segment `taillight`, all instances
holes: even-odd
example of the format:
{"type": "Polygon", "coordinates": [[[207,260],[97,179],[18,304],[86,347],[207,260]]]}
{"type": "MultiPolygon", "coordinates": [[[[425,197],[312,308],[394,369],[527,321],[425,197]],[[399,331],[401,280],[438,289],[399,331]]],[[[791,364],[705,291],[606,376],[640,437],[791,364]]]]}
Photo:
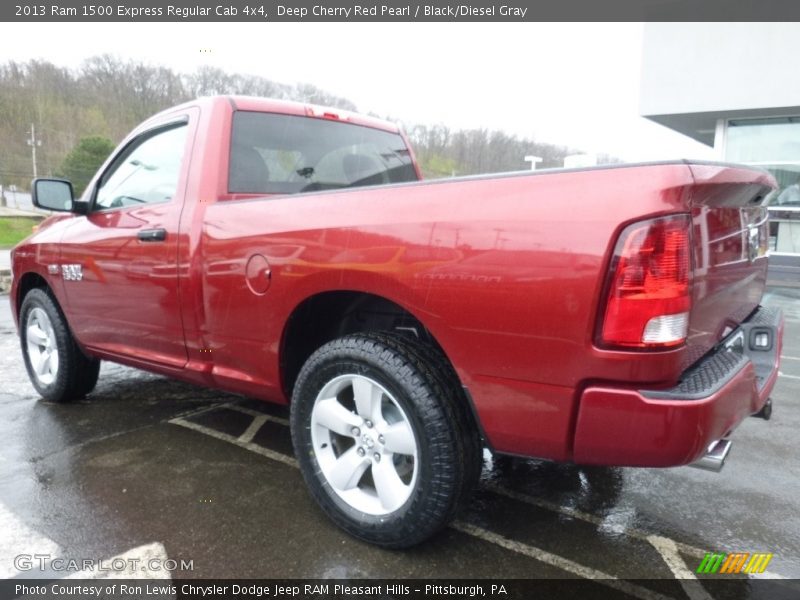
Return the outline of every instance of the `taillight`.
{"type": "Polygon", "coordinates": [[[601,345],[641,348],[660,348],[676,346],[685,342],[688,332],[692,276],[690,254],[690,239],[691,219],[689,215],[677,215],[634,223],[623,230],[618,239],[611,265],[604,317],[599,339],[601,345]]]}

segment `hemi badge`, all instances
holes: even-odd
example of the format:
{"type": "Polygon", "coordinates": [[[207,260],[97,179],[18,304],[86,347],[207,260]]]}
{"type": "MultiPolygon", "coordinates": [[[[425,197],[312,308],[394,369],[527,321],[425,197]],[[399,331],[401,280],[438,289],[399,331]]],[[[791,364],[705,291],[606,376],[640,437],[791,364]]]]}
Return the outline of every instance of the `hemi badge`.
{"type": "Polygon", "coordinates": [[[52,264],[48,265],[48,273],[51,275],[58,275],[60,271],[59,266],[55,264],[52,264]]]}

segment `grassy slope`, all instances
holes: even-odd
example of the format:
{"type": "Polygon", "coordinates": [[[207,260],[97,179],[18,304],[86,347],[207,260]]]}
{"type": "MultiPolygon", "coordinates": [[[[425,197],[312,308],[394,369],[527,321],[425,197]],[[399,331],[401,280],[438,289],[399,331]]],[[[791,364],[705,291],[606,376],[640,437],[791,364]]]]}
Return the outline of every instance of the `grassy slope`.
{"type": "Polygon", "coordinates": [[[22,217],[0,217],[0,248],[10,248],[26,237],[31,234],[33,225],[34,227],[41,219],[22,217]]]}

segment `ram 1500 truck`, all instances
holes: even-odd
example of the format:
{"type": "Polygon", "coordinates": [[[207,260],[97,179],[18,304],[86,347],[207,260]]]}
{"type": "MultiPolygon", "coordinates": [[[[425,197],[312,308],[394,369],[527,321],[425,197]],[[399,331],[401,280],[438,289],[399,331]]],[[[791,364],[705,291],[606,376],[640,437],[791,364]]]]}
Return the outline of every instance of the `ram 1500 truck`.
{"type": "Polygon", "coordinates": [[[766,172],[732,165],[676,162],[482,176],[423,182],[405,136],[391,123],[317,106],[241,97],[219,97],[191,102],[153,116],[122,142],[77,200],[68,181],[35,179],[32,193],[37,205],[57,212],[14,250],[11,301],[31,382],[45,400],[70,401],[92,392],[103,359],[290,406],[295,457],[314,498],[337,524],[355,536],[390,548],[421,542],[449,521],[480,475],[484,446],[494,452],[595,465],[663,467],[698,463],[714,470],[725,460],[731,432],[748,415],[768,413],[782,342],[782,315],[759,305],[765,285],[768,238],[765,204],[776,183],[766,172]]]}

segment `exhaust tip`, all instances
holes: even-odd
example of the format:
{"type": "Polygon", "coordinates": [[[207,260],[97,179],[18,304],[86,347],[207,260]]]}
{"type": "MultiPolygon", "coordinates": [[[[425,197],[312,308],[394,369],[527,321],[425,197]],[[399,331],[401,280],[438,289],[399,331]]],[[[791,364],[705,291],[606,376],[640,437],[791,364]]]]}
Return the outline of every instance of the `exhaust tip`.
{"type": "Polygon", "coordinates": [[[692,467],[714,472],[720,472],[723,467],[732,446],[732,442],[727,439],[721,439],[711,444],[708,449],[706,454],[698,460],[690,465],[692,467]]]}

